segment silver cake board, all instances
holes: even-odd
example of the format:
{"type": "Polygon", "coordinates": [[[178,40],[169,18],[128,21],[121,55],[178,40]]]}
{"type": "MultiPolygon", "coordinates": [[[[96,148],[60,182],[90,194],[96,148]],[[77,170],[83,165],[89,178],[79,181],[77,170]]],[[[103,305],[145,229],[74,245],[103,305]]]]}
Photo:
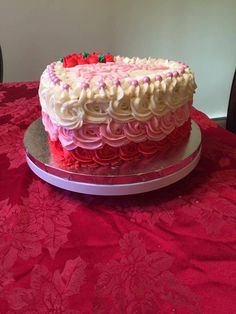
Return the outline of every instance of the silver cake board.
{"type": "Polygon", "coordinates": [[[126,195],[142,193],[162,188],[170,185],[180,180],[189,174],[198,164],[201,154],[201,132],[199,126],[192,120],[192,126],[191,133],[188,140],[182,145],[178,149],[174,148],[157,158],[155,157],[143,161],[127,162],[123,166],[109,167],[99,167],[94,169],[84,168],[74,170],[64,168],[54,163],[49,147],[47,135],[42,124],[41,118],[31,124],[25,133],[24,142],[26,150],[26,159],[29,166],[34,173],[43,180],[57,187],[67,190],[80,193],[96,195],[126,195]]]}

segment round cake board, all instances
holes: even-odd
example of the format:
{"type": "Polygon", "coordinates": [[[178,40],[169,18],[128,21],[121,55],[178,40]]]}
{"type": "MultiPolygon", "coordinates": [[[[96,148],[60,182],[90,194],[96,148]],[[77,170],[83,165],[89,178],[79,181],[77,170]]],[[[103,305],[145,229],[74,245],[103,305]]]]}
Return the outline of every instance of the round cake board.
{"type": "Polygon", "coordinates": [[[31,170],[39,177],[48,183],[63,189],[75,192],[87,194],[108,196],[137,194],[159,189],[172,184],[180,180],[189,174],[198,164],[201,154],[201,133],[200,129],[196,123],[192,120],[192,128],[188,141],[176,150],[176,148],[156,160],[152,158],[148,163],[127,163],[128,166],[124,168],[111,168],[109,173],[106,167],[103,171],[102,167],[95,170],[87,169],[68,170],[54,164],[51,157],[47,136],[40,118],[32,123],[25,133],[24,141],[26,150],[26,160],[31,170]]]}

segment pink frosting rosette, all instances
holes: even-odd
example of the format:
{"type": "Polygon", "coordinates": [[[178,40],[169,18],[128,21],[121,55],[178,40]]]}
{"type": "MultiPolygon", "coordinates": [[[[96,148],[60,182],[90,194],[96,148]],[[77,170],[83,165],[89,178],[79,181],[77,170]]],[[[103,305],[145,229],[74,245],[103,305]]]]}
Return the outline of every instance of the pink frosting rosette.
{"type": "Polygon", "coordinates": [[[175,111],[175,114],[173,116],[175,122],[175,126],[178,127],[179,127],[188,119],[189,115],[189,105],[185,105],[180,107],[175,111]]]}
{"type": "Polygon", "coordinates": [[[123,130],[126,137],[131,141],[136,143],[144,141],[147,137],[145,127],[145,123],[143,123],[136,121],[130,121],[132,122],[125,123],[123,127],[123,130]]]}
{"type": "Polygon", "coordinates": [[[79,129],[75,131],[74,138],[76,146],[80,146],[81,148],[90,149],[97,149],[101,147],[102,147],[102,139],[100,135],[100,129],[99,125],[94,124],[90,123],[91,124],[85,124],[79,129]]]}
{"type": "Polygon", "coordinates": [[[57,141],[58,137],[58,129],[59,127],[53,123],[52,122],[48,115],[44,112],[42,112],[42,121],[46,131],[48,132],[49,136],[52,141],[57,141]]]}
{"type": "Polygon", "coordinates": [[[76,148],[76,145],[74,139],[74,131],[72,130],[61,127],[58,130],[58,137],[63,147],[68,150],[72,150],[76,148]]]}
{"type": "Polygon", "coordinates": [[[129,141],[126,137],[124,133],[123,126],[123,124],[115,122],[116,121],[112,120],[106,125],[107,124],[102,124],[100,127],[100,133],[104,142],[105,143],[113,147],[119,147],[125,145],[129,143],[129,141]]]}
{"type": "Polygon", "coordinates": [[[147,136],[149,140],[153,140],[156,141],[161,140],[166,137],[166,135],[160,127],[160,119],[155,116],[154,115],[146,124],[146,130],[147,136]]]}
{"type": "Polygon", "coordinates": [[[175,124],[172,113],[170,112],[164,115],[160,118],[160,128],[163,132],[164,133],[167,135],[171,133],[175,128],[175,124]]]}

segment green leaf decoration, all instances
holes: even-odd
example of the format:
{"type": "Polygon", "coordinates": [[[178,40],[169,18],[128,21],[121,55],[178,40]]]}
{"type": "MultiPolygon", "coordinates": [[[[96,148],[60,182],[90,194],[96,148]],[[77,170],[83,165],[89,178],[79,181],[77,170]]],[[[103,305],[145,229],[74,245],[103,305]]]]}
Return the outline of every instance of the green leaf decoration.
{"type": "Polygon", "coordinates": [[[99,62],[103,62],[105,60],[105,56],[102,54],[101,54],[98,56],[99,62]]]}
{"type": "Polygon", "coordinates": [[[86,58],[89,54],[86,52],[82,52],[83,59],[84,58],[86,58]]]}

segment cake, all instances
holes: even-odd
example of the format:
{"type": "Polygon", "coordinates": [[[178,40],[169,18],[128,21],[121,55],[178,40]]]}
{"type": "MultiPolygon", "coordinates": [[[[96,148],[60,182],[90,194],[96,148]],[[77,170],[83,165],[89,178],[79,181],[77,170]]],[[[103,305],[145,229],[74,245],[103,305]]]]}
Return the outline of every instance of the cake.
{"type": "Polygon", "coordinates": [[[72,168],[108,166],[115,166],[131,160],[140,160],[165,153],[171,148],[180,146],[188,137],[191,129],[190,114],[196,85],[193,72],[185,63],[158,58],[145,58],[112,56],[109,52],[105,54],[95,52],[91,54],[84,52],[66,56],[47,66],[40,79],[39,95],[42,112],[42,122],[48,135],[51,152],[54,159],[63,165],[72,168]]]}

